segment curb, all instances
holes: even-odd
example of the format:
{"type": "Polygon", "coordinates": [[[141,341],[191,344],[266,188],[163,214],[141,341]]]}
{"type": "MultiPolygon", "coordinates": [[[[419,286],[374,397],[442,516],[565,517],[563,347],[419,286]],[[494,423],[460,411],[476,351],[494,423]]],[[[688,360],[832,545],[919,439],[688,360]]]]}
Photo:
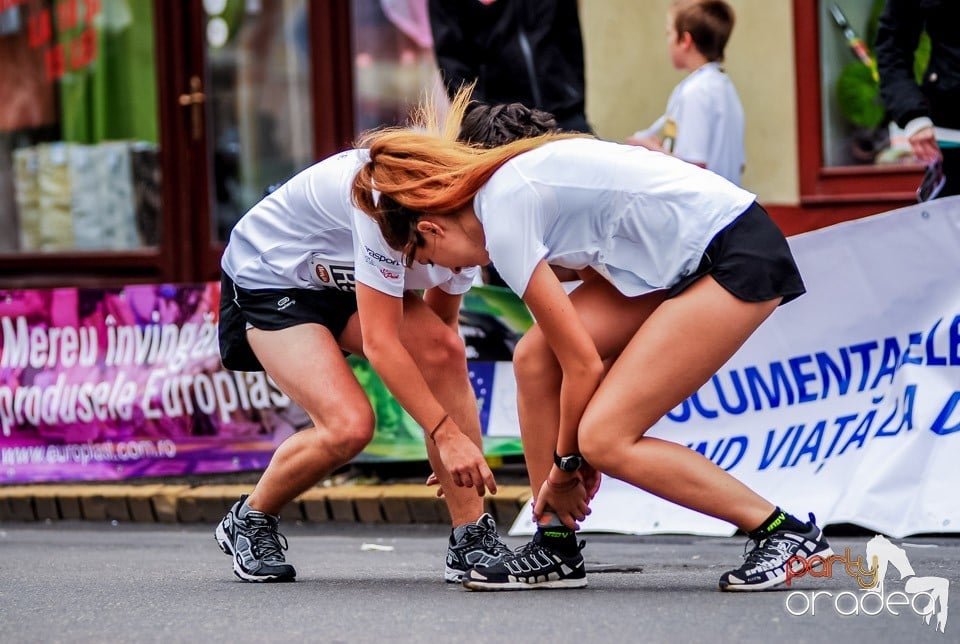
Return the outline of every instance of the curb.
{"type": "MultiPolygon", "coordinates": [[[[0,523],[13,522],[72,520],[150,523],[217,523],[242,494],[249,493],[254,485],[208,485],[200,486],[155,484],[149,485],[26,485],[0,487],[0,523]]],[[[450,524],[450,516],[444,501],[436,496],[435,488],[419,484],[393,484],[376,486],[313,487],[284,507],[280,517],[287,523],[314,523],[331,522],[387,524],[450,524]]],[[[497,495],[484,498],[485,509],[501,524],[510,524],[531,497],[529,487],[520,485],[499,486],[497,495]]]]}

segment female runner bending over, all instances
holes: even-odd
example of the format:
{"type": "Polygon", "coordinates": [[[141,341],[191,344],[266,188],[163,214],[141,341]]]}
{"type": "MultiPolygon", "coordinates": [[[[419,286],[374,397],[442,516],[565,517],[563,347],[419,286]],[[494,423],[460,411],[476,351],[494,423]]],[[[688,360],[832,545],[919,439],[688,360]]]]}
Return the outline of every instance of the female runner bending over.
{"type": "MultiPolygon", "coordinates": [[[[445,492],[453,525],[446,557],[445,580],[457,581],[470,566],[494,562],[509,551],[498,535],[492,516],[483,513],[483,493],[496,491],[494,478],[481,453],[481,432],[475,395],[468,379],[464,345],[457,332],[460,300],[475,280],[477,268],[403,267],[401,254],[387,246],[374,223],[350,203],[353,176],[368,159],[366,150],[350,150],[333,156],[299,173],[253,207],[234,227],[222,260],[220,339],[222,363],[231,370],[265,370],[282,390],[309,413],[313,427],[290,436],[279,446],[252,493],[241,498],[215,529],[220,549],[233,557],[234,574],[245,581],[293,581],[296,571],[285,559],[286,541],[278,531],[278,513],[288,502],[358,454],[372,439],[375,421],[370,403],[344,357],[344,351],[367,357],[395,398],[428,433],[427,454],[445,492]]],[[[493,144],[545,132],[556,126],[549,114],[517,106],[476,106],[464,122],[461,136],[478,144],[493,144]]],[[[452,106],[452,113],[461,114],[468,102],[464,99],[452,106]]]]}
{"type": "Polygon", "coordinates": [[[586,585],[583,560],[573,531],[588,513],[599,470],[674,503],[727,521],[748,533],[754,544],[741,566],[721,575],[722,590],[760,590],[784,582],[789,558],[832,553],[812,515],[808,524],[782,511],[700,454],[684,446],[644,435],[659,419],[703,385],[779,305],[800,296],[805,289],[785,239],[752,194],[710,172],[658,152],[587,138],[552,133],[485,151],[410,130],[394,129],[372,133],[361,142],[370,152],[354,183],[354,201],[376,220],[389,246],[403,253],[406,264],[453,268],[494,263],[502,278],[526,302],[537,323],[521,340],[514,357],[521,431],[540,527],[532,542],[494,566],[473,568],[464,578],[466,588],[487,590],[578,587],[586,585]],[[579,270],[584,281],[568,297],[550,265],[579,270]],[[613,361],[605,375],[603,361],[613,361]]]}

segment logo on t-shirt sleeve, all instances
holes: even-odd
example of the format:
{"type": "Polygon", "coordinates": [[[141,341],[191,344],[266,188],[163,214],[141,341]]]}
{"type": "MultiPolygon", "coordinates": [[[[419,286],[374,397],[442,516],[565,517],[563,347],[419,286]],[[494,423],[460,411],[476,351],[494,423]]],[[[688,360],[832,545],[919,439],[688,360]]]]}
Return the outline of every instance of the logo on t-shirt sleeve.
{"type": "Polygon", "coordinates": [[[401,273],[384,268],[380,268],[380,272],[383,276],[389,280],[396,280],[401,277],[401,273]]]}
{"type": "Polygon", "coordinates": [[[398,269],[402,266],[398,259],[385,255],[382,253],[367,246],[364,246],[365,253],[368,263],[374,265],[381,264],[394,267],[398,269]]]}
{"type": "MultiPolygon", "coordinates": [[[[388,282],[394,285],[403,285],[404,268],[400,260],[396,257],[391,256],[385,253],[370,247],[371,246],[363,245],[363,261],[367,264],[372,267],[388,282]]],[[[363,274],[369,276],[369,272],[365,269],[363,274]]]]}

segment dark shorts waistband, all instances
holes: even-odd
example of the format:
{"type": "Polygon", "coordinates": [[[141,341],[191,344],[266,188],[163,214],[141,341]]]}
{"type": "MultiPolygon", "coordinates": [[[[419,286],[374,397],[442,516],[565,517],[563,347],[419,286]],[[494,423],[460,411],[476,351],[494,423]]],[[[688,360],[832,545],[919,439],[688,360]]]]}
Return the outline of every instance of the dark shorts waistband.
{"type": "Polygon", "coordinates": [[[270,331],[280,330],[307,323],[318,324],[329,329],[335,338],[339,338],[351,317],[357,312],[357,306],[355,293],[329,289],[264,289],[250,290],[237,286],[229,276],[223,273],[221,281],[219,336],[221,360],[225,368],[242,371],[262,371],[263,367],[247,341],[247,326],[270,331]]]}

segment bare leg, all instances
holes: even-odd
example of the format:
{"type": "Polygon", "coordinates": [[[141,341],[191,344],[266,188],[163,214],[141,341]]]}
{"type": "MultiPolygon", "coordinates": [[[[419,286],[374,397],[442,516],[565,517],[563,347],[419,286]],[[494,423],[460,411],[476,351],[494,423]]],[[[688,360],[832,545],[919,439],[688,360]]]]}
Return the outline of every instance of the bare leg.
{"type": "MultiPolygon", "coordinates": [[[[707,381],[775,309],[780,300],[758,303],[739,301],[709,276],[703,277],[678,297],[663,302],[642,325],[612,367],[590,403],[581,422],[579,439],[584,458],[602,471],[677,504],[727,521],[746,531],[756,529],[775,509],[771,504],[702,455],[683,446],[643,435],[653,424],[707,381]]],[[[610,298],[606,303],[594,302],[595,312],[616,321],[625,299],[610,298]]]]}
{"type": "MultiPolygon", "coordinates": [[[[404,316],[400,334],[402,343],[416,360],[422,374],[433,394],[468,438],[482,448],[481,429],[476,398],[469,380],[464,344],[461,338],[435,314],[419,296],[408,292],[404,298],[404,316]]],[[[426,443],[428,458],[442,488],[453,525],[457,526],[476,521],[483,513],[483,500],[473,488],[457,486],[442,464],[436,446],[428,439],[426,443]]]]}
{"type": "MultiPolygon", "coordinates": [[[[250,329],[247,337],[266,370],[284,392],[307,411],[315,426],[291,436],[281,444],[247,502],[254,509],[275,515],[288,502],[358,454],[371,441],[375,421],[367,398],[341,353],[341,347],[362,356],[362,342],[358,316],[353,316],[337,343],[323,326],[303,325],[273,332],[250,329]],[[323,370],[316,370],[317,363],[325,365],[323,370]],[[310,361],[304,361],[303,355],[311,355],[310,361]]],[[[464,346],[459,336],[443,323],[417,295],[407,294],[404,301],[404,324],[400,337],[417,362],[434,394],[468,438],[480,446],[481,434],[477,405],[467,373],[464,346]]],[[[443,467],[436,447],[427,441],[428,458],[441,483],[454,526],[475,521],[483,512],[483,501],[473,489],[457,487],[443,467]]]]}
{"type": "MultiPolygon", "coordinates": [[[[514,355],[514,363],[518,392],[518,409],[525,460],[533,494],[538,493],[553,464],[552,456],[557,442],[561,377],[560,367],[539,328],[535,326],[524,335],[514,355]]],[[[635,331],[665,298],[663,291],[636,298],[625,298],[608,282],[592,270],[583,275],[585,281],[570,296],[587,330],[594,338],[602,358],[608,363],[621,352],[633,336],[635,331]],[[605,303],[611,300],[618,301],[624,306],[617,313],[615,329],[610,328],[610,318],[606,317],[605,303]]]]}
{"type": "Polygon", "coordinates": [[[518,344],[514,353],[513,363],[517,386],[517,404],[524,458],[532,492],[537,495],[553,464],[552,455],[557,444],[559,423],[559,398],[561,382],[561,370],[538,326],[533,326],[523,337],[518,344]]]}
{"type": "MultiPolygon", "coordinates": [[[[248,341],[268,373],[282,390],[308,413],[315,426],[288,437],[277,449],[247,502],[251,508],[271,514],[278,514],[285,504],[357,455],[373,438],[374,416],[366,395],[343,356],[337,342],[326,327],[314,324],[304,324],[277,331],[248,330],[248,341]]],[[[359,320],[355,314],[350,321],[346,335],[359,334],[359,320]]]]}

